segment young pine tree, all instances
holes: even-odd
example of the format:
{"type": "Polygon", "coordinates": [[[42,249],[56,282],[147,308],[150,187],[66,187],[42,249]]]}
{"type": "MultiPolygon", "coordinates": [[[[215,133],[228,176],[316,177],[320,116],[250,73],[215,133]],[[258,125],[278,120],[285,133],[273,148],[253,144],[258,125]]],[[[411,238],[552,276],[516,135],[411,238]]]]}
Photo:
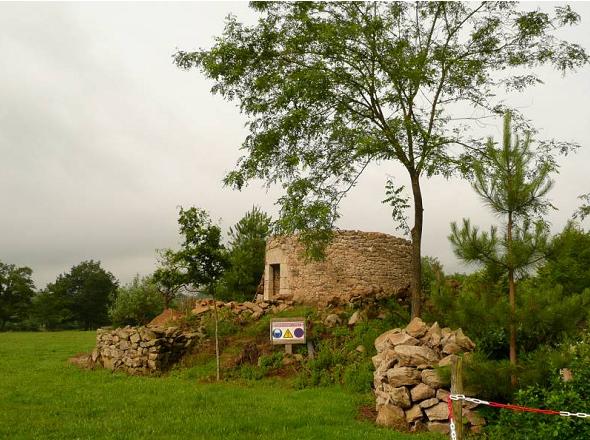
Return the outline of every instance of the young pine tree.
{"type": "MultiPolygon", "coordinates": [[[[492,226],[489,233],[479,231],[477,227],[471,225],[468,219],[463,219],[462,228],[453,222],[451,226],[452,233],[449,237],[456,255],[465,262],[485,266],[506,274],[508,281],[509,313],[509,356],[511,364],[515,366],[517,362],[516,319],[516,300],[518,279],[524,275],[529,268],[542,259],[547,245],[548,229],[541,217],[551,205],[545,197],[551,188],[553,183],[548,176],[555,169],[551,163],[540,161],[530,149],[531,140],[529,135],[522,139],[512,134],[510,113],[505,113],[504,120],[503,145],[499,147],[489,138],[482,159],[474,165],[474,177],[473,188],[495,215],[502,219],[502,234],[498,234],[498,227],[492,226]]],[[[511,378],[513,385],[517,384],[514,374],[511,378]]]]}

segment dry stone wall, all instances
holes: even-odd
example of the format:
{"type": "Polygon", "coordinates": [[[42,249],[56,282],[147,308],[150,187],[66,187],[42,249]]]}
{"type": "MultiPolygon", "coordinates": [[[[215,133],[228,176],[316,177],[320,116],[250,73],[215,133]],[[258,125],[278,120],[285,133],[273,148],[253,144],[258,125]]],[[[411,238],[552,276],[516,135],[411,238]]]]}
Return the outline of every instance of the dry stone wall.
{"type": "Polygon", "coordinates": [[[303,245],[299,243],[297,236],[275,236],[267,242],[264,290],[264,299],[291,299],[299,303],[324,304],[331,302],[347,303],[365,297],[377,298],[398,295],[404,292],[409,288],[412,264],[411,251],[411,243],[407,240],[382,233],[354,231],[336,231],[333,240],[326,250],[326,260],[317,262],[306,261],[303,245]]]}
{"type": "Polygon", "coordinates": [[[186,333],[175,327],[164,328],[152,327],[128,327],[111,330],[97,329],[96,346],[91,355],[92,364],[99,364],[108,369],[125,371],[131,374],[147,374],[166,370],[175,363],[199,340],[203,337],[201,332],[186,333]]]}
{"type": "MultiPolygon", "coordinates": [[[[372,359],[375,368],[374,377],[374,386],[376,398],[377,423],[397,429],[415,431],[426,430],[448,434],[448,412],[447,399],[449,391],[445,390],[435,368],[450,365],[453,355],[472,351],[475,347],[473,342],[459,330],[453,331],[449,328],[442,328],[436,323],[429,327],[419,318],[414,318],[405,329],[394,329],[384,333],[375,340],[377,354],[372,359]]],[[[485,421],[472,411],[473,407],[467,404],[463,412],[473,431],[478,431],[485,421]]]]}

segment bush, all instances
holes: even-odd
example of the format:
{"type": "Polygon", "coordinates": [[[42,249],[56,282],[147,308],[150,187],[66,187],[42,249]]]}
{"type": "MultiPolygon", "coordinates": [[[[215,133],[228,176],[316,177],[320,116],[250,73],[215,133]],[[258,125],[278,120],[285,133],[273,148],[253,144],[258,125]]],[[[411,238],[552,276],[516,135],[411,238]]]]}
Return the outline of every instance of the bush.
{"type": "MultiPolygon", "coordinates": [[[[518,391],[515,396],[515,403],[519,405],[564,411],[590,413],[590,345],[587,337],[585,341],[571,345],[568,350],[572,358],[568,365],[573,374],[573,379],[565,383],[561,378],[558,369],[553,369],[550,383],[547,387],[539,386],[531,386],[518,391]]],[[[550,439],[583,439],[590,438],[590,424],[585,419],[503,411],[499,415],[498,422],[489,428],[490,439],[506,439],[521,440],[537,438],[550,439]]]]}
{"type": "MultiPolygon", "coordinates": [[[[241,331],[240,325],[238,324],[236,316],[230,311],[224,308],[218,310],[218,334],[219,338],[222,338],[235,335],[241,331]]],[[[213,337],[215,334],[215,318],[212,310],[202,321],[205,332],[208,336],[213,337]]]]}
{"type": "Polygon", "coordinates": [[[147,278],[140,278],[137,274],[132,282],[124,286],[117,289],[115,301],[109,311],[110,316],[114,325],[124,326],[127,325],[142,325],[146,324],[163,311],[164,305],[162,297],[158,291],[156,286],[147,278]]]}
{"type": "Polygon", "coordinates": [[[372,388],[374,367],[370,359],[364,359],[363,360],[349,364],[344,370],[343,379],[343,384],[346,389],[350,391],[359,393],[370,392],[372,388]]]}
{"type": "MultiPolygon", "coordinates": [[[[426,321],[438,321],[440,325],[455,328],[461,328],[476,342],[477,350],[491,359],[499,360],[507,358],[508,350],[508,302],[504,278],[495,278],[484,270],[471,275],[450,277],[433,287],[425,317],[426,321]]],[[[590,288],[579,294],[566,294],[560,285],[552,286],[535,277],[519,282],[518,288],[516,318],[518,324],[517,333],[518,353],[527,353],[532,352],[543,346],[555,346],[566,337],[574,337],[588,318],[590,303],[590,288]]]]}

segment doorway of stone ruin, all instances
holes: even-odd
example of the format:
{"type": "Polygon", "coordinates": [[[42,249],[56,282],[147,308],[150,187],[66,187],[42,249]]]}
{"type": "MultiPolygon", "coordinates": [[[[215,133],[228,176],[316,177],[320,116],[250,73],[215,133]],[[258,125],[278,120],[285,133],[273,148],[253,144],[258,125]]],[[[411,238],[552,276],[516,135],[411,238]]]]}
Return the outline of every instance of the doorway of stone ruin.
{"type": "Polygon", "coordinates": [[[271,296],[272,298],[276,298],[280,293],[280,264],[272,264],[270,265],[271,273],[271,281],[272,279],[271,288],[271,296]]]}

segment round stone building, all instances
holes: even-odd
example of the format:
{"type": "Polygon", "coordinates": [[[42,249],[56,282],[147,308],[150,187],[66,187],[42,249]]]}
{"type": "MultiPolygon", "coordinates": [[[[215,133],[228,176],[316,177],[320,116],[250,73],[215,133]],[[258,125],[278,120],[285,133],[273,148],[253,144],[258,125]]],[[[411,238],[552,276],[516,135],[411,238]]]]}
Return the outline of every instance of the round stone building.
{"type": "Polygon", "coordinates": [[[412,261],[410,241],[383,233],[355,231],[335,231],[334,238],[326,250],[326,258],[322,261],[306,261],[304,247],[299,242],[297,236],[276,236],[269,239],[266,249],[264,284],[264,299],[291,299],[298,303],[317,304],[325,304],[331,302],[343,303],[369,296],[379,298],[400,295],[408,291],[410,285],[412,261]]]}

